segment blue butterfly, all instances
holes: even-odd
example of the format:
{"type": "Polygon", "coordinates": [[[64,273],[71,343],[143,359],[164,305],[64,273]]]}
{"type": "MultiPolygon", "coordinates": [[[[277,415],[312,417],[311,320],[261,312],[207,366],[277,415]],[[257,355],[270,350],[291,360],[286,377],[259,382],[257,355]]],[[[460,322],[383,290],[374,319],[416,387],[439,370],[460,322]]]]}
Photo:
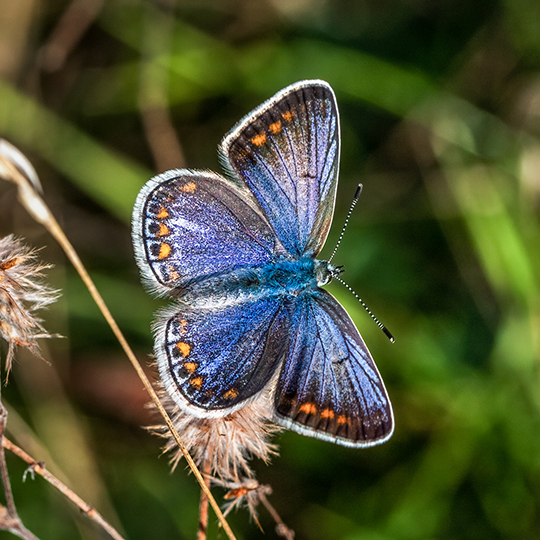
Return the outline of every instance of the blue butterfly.
{"type": "Polygon", "coordinates": [[[347,312],[323,287],[341,272],[331,263],[316,259],[326,240],[334,210],[340,150],[339,117],[334,93],[326,81],[306,80],[287,87],[246,116],[224,137],[219,150],[227,178],[210,171],[172,170],[154,177],[140,191],[133,212],[133,239],[137,262],[146,283],[157,293],[173,296],[178,302],[158,320],[155,349],[161,377],[169,394],[183,410],[199,417],[220,417],[244,407],[270,385],[273,393],[275,423],[303,434],[353,447],[366,447],[386,441],[393,433],[393,413],[385,387],[367,347],[347,312]]]}

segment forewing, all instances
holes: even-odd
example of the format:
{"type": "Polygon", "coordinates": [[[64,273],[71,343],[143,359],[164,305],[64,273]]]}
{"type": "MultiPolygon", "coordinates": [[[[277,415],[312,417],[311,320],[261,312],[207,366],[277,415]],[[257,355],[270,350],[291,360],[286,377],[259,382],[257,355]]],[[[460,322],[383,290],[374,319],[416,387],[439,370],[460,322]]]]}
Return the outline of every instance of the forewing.
{"type": "Polygon", "coordinates": [[[186,307],[158,322],[156,336],[156,353],[161,377],[165,384],[167,391],[180,406],[195,416],[208,417],[225,415],[244,405],[267,385],[283,358],[287,347],[289,331],[289,314],[283,305],[283,300],[276,298],[264,298],[245,301],[233,305],[204,309],[186,307]]]}
{"type": "Polygon", "coordinates": [[[212,172],[183,170],[172,170],[153,178],[141,189],[134,208],[132,233],[137,262],[146,281],[158,292],[162,293],[174,288],[181,288],[206,276],[224,273],[241,267],[262,264],[271,261],[276,248],[276,238],[249,191],[240,189],[224,178],[212,172]]]}
{"type": "Polygon", "coordinates": [[[338,173],[340,141],[338,112],[334,94],[330,86],[323,81],[312,80],[300,82],[286,88],[248,115],[225,137],[220,148],[225,166],[244,181],[253,193],[278,237],[287,251],[295,256],[306,255],[316,255],[322,248],[327,236],[333,213],[338,173]]]}
{"type": "Polygon", "coordinates": [[[291,337],[287,354],[278,382],[275,398],[275,419],[277,423],[304,434],[352,447],[369,446],[383,442],[391,436],[393,429],[393,413],[385,387],[369,351],[350,317],[341,305],[327,292],[319,289],[314,296],[298,297],[291,319],[291,337]]]}

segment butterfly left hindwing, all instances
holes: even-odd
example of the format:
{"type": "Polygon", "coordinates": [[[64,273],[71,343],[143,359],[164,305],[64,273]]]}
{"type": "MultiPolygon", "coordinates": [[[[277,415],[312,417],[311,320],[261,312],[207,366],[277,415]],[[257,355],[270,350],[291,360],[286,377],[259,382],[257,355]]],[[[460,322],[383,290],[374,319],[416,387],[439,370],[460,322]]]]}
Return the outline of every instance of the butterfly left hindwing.
{"type": "Polygon", "coordinates": [[[248,299],[232,305],[215,306],[210,309],[185,306],[181,311],[172,313],[165,325],[158,330],[156,341],[161,374],[169,394],[187,410],[196,416],[223,416],[244,405],[267,385],[283,358],[286,351],[289,337],[289,318],[283,299],[273,297],[253,301],[248,299]]]}

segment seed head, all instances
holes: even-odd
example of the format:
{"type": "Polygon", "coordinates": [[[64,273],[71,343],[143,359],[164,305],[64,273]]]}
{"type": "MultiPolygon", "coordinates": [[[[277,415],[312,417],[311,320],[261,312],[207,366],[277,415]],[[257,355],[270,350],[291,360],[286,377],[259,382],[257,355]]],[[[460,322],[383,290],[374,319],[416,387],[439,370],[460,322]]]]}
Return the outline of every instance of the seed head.
{"type": "MultiPolygon", "coordinates": [[[[163,403],[168,410],[177,430],[181,435],[183,441],[198,465],[209,466],[209,474],[220,479],[223,485],[242,483],[244,479],[253,477],[248,461],[254,457],[267,462],[276,451],[274,445],[269,443],[270,435],[278,429],[269,422],[270,397],[263,392],[257,399],[241,409],[221,418],[199,418],[187,413],[178,407],[163,390],[161,397],[163,403]]],[[[172,452],[171,462],[174,468],[182,458],[182,454],[167,429],[154,425],[153,430],[168,438],[164,451],[172,452]]]]}
{"type": "Polygon", "coordinates": [[[59,295],[58,291],[53,290],[43,283],[42,271],[50,267],[39,262],[35,251],[27,247],[18,239],[10,235],[0,239],[0,336],[8,342],[8,351],[6,361],[6,373],[9,375],[16,347],[24,347],[30,350],[36,356],[40,357],[40,349],[36,339],[52,337],[41,325],[41,320],[34,315],[36,311],[55,301],[59,295]]]}

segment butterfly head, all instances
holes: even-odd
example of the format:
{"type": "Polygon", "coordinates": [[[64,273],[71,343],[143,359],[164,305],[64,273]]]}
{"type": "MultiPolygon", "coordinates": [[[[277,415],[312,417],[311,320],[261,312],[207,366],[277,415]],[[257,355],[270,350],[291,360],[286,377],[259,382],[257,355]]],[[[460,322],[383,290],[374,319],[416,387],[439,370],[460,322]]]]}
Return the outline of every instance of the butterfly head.
{"type": "Polygon", "coordinates": [[[318,259],[315,263],[315,273],[317,284],[317,286],[321,287],[327,285],[332,279],[336,278],[341,274],[343,270],[343,266],[336,266],[327,261],[320,261],[318,259]]]}

